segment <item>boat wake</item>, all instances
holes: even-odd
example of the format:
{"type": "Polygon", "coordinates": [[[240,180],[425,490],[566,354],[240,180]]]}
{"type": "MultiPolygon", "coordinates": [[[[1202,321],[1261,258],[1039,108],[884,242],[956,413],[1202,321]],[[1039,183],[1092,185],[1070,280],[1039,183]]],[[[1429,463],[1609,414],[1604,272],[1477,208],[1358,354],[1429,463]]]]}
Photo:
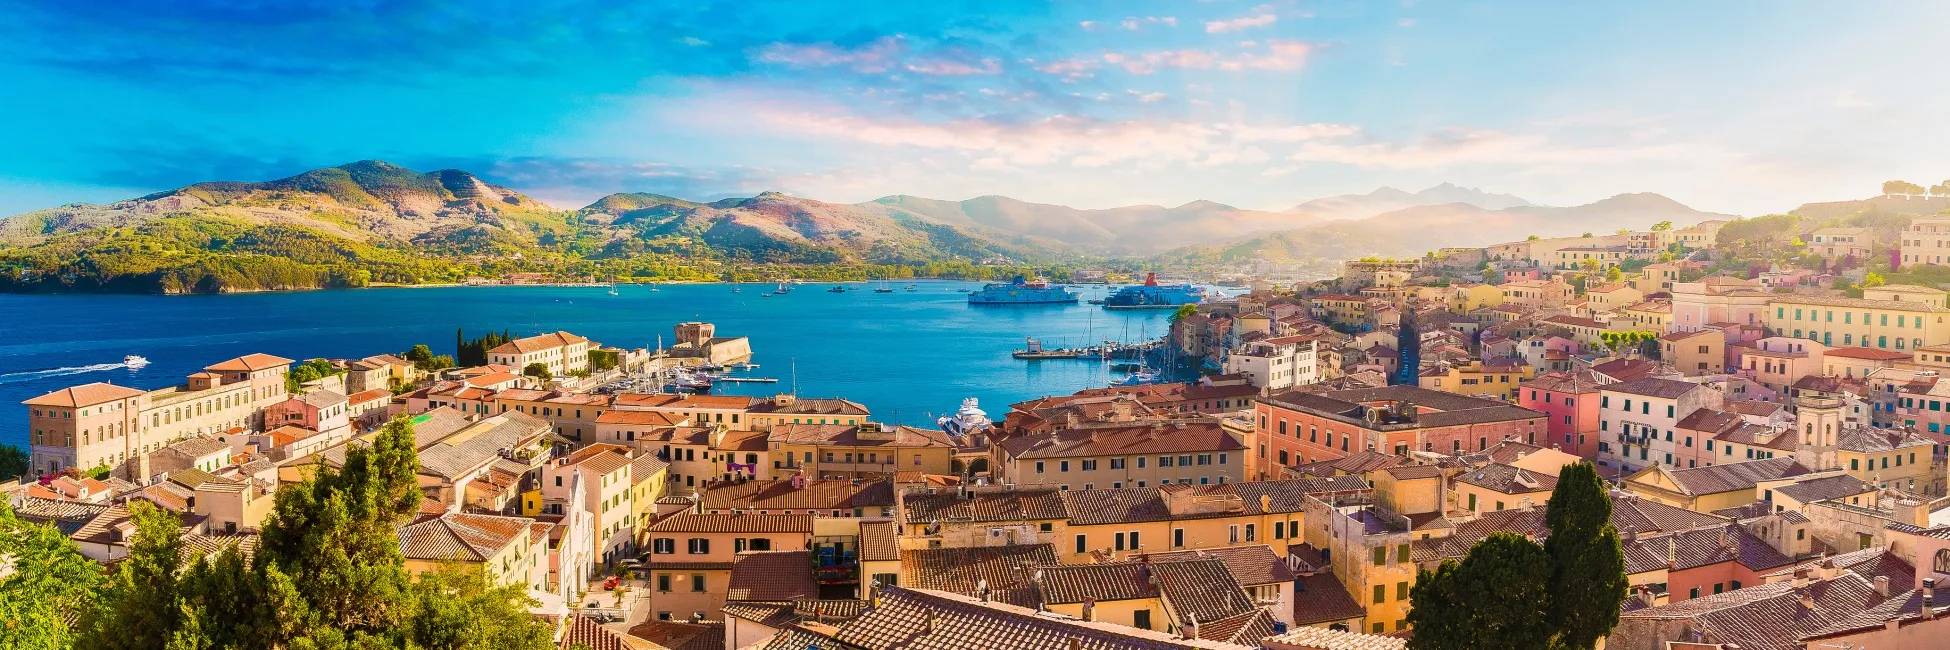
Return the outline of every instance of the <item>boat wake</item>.
{"type": "Polygon", "coordinates": [[[17,383],[58,376],[72,375],[127,368],[130,364],[120,363],[100,363],[82,366],[57,368],[42,370],[0,374],[0,384],[17,383]]]}

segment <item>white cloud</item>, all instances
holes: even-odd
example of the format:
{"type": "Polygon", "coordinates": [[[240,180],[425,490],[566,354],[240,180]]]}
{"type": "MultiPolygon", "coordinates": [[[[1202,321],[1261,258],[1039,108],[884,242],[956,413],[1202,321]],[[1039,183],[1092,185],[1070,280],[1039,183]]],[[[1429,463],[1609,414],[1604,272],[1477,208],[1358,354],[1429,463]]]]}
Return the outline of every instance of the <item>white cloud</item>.
{"type": "Polygon", "coordinates": [[[1271,5],[1261,5],[1254,8],[1249,15],[1225,20],[1209,21],[1204,23],[1206,33],[1218,33],[1235,32],[1249,29],[1269,26],[1277,22],[1278,18],[1271,5]]]}
{"type": "Polygon", "coordinates": [[[1128,54],[1120,53],[1104,53],[1103,60],[1107,63],[1119,66],[1133,74],[1146,75],[1166,68],[1201,70],[1243,71],[1249,70],[1288,71],[1302,69],[1314,46],[1307,42],[1295,40],[1270,39],[1265,52],[1244,52],[1226,55],[1207,50],[1194,49],[1166,50],[1128,54]]]}
{"type": "Polygon", "coordinates": [[[693,36],[687,36],[679,40],[682,44],[695,47],[709,45],[709,42],[693,36]]]}
{"type": "Polygon", "coordinates": [[[1855,90],[1845,90],[1834,97],[1831,103],[1832,106],[1840,108],[1866,108],[1875,106],[1875,104],[1859,95],[1855,90]]]}
{"type": "Polygon", "coordinates": [[[999,60],[986,58],[975,62],[971,62],[943,59],[925,59],[908,62],[903,67],[908,71],[921,74],[953,76],[984,74],[999,74],[1002,70],[999,60]]]}
{"type": "Polygon", "coordinates": [[[1097,25],[1096,21],[1085,20],[1078,23],[1081,28],[1087,31],[1093,30],[1097,25]]]}

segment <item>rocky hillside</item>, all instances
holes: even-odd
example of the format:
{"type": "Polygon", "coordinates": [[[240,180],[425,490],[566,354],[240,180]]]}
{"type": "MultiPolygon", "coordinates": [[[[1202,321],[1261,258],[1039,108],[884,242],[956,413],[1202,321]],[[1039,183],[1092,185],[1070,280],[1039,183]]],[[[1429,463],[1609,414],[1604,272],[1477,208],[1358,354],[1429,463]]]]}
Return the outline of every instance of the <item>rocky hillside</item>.
{"type": "Polygon", "coordinates": [[[1164,255],[1165,259],[1180,263],[1236,262],[1258,260],[1282,263],[1299,263],[1324,259],[1343,259],[1364,255],[1417,256],[1440,247],[1479,246],[1522,239],[1532,234],[1543,237],[1576,236],[1586,232],[1608,233],[1620,228],[1643,229],[1665,220],[1682,227],[1709,220],[1734,218],[1728,215],[1698,211],[1656,193],[1622,194],[1590,204],[1570,207],[1517,206],[1492,210],[1464,203],[1408,207],[1362,219],[1322,223],[1313,227],[1284,231],[1220,244],[1189,246],[1164,255]]]}
{"type": "Polygon", "coordinates": [[[1141,205],[1089,210],[1057,205],[1032,203],[1001,196],[985,196],[962,201],[947,201],[899,195],[856,206],[893,215],[903,214],[940,223],[969,227],[1004,238],[1030,238],[1058,243],[1080,252],[1099,255],[1150,255],[1183,245],[1186,241],[1218,241],[1304,226],[1315,219],[1302,215],[1241,209],[1210,201],[1196,201],[1173,207],[1141,205]]]}

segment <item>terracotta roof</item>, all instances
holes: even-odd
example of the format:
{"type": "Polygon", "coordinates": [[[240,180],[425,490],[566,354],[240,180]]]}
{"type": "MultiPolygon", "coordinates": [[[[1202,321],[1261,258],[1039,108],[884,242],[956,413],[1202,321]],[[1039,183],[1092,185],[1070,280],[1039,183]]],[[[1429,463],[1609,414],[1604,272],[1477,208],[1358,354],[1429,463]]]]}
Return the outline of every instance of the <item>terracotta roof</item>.
{"type": "Polygon", "coordinates": [[[1457,481],[1507,494],[1523,494],[1554,490],[1557,482],[1556,477],[1526,470],[1505,464],[1492,463],[1462,473],[1456,476],[1457,481]]]}
{"type": "Polygon", "coordinates": [[[1861,347],[1842,347],[1840,348],[1832,348],[1824,352],[1824,356],[1865,359],[1873,361],[1897,361],[1910,359],[1912,355],[1900,352],[1861,347]]]}
{"type": "Polygon", "coordinates": [[[575,343],[587,342],[588,339],[563,331],[559,331],[551,333],[517,339],[488,350],[488,354],[527,354],[564,346],[575,343]]]}
{"type": "Polygon", "coordinates": [[[406,558],[415,560],[479,562],[485,561],[519,539],[529,531],[535,520],[529,518],[463,513],[448,513],[437,517],[424,519],[400,528],[401,551],[406,558]]]}
{"type": "Polygon", "coordinates": [[[770,601],[815,598],[819,595],[819,584],[814,575],[812,552],[808,550],[740,552],[733,563],[726,599],[745,601],[770,601]]]}
{"type": "Polygon", "coordinates": [[[216,372],[252,372],[272,368],[289,366],[294,360],[261,353],[254,353],[204,367],[204,370],[216,372]]]}
{"type": "Polygon", "coordinates": [[[1137,561],[1038,566],[1031,569],[1042,575],[1039,587],[1042,602],[1046,605],[1156,598],[1161,594],[1153,564],[1137,561]]]}
{"type": "Polygon", "coordinates": [[[1523,388],[1530,388],[1575,394],[1596,393],[1603,383],[1591,370],[1579,370],[1572,373],[1554,372],[1541,375],[1520,384],[1523,388]]]}
{"type": "Polygon", "coordinates": [[[1241,585],[1250,586],[1288,582],[1296,576],[1284,559],[1268,545],[1260,544],[1147,554],[1153,563],[1209,558],[1220,560],[1241,585]]]}
{"type": "Polygon", "coordinates": [[[612,410],[603,413],[596,418],[595,423],[600,424],[618,424],[648,426],[668,426],[675,425],[682,420],[676,419],[666,413],[658,411],[612,410]]]}
{"type": "MultiPolygon", "coordinates": [[[[938,591],[895,587],[883,589],[877,606],[860,617],[841,626],[835,636],[840,641],[858,648],[901,648],[909,650],[948,650],[974,648],[1006,648],[1010,650],[1161,650],[1187,648],[1243,650],[1250,647],[1207,640],[1187,640],[1165,632],[1150,631],[1104,622],[1086,622],[1064,617],[1045,615],[1030,609],[938,591]]],[[[794,640],[792,645],[768,644],[765,650],[805,650],[803,641],[794,640]]]]}
{"type": "Polygon", "coordinates": [[[600,475],[605,475],[631,465],[633,459],[629,456],[633,452],[631,448],[608,443],[595,443],[581,449],[558,462],[559,467],[575,467],[600,475]]]}
{"type": "Polygon", "coordinates": [[[795,489],[790,479],[765,481],[721,482],[707,489],[702,496],[702,509],[706,511],[751,508],[769,511],[836,510],[869,507],[892,507],[895,503],[892,482],[884,481],[808,480],[804,488],[795,489]]]}
{"type": "Polygon", "coordinates": [[[751,412],[778,415],[806,414],[811,415],[835,415],[868,416],[871,412],[863,405],[849,400],[837,398],[795,398],[790,404],[780,405],[773,401],[760,401],[750,407],[751,412]]]}
{"type": "Polygon", "coordinates": [[[813,527],[813,515],[801,514],[790,515],[741,513],[709,514],[681,513],[666,518],[651,525],[649,531],[659,533],[687,532],[694,533],[800,533],[811,534],[813,527]]]}
{"type": "Polygon", "coordinates": [[[1166,486],[1065,491],[1061,495],[1072,525],[1086,525],[1193,519],[1262,514],[1261,496],[1266,496],[1273,513],[1300,512],[1305,495],[1326,492],[1354,492],[1370,489],[1360,476],[1342,476],[1331,478],[1309,478],[1210,485],[1173,484],[1166,486]],[[1209,510],[1174,514],[1167,505],[1165,493],[1191,491],[1196,497],[1214,501],[1236,500],[1231,510],[1209,510]]]}
{"type": "Polygon", "coordinates": [[[1786,496],[1804,504],[1822,500],[1833,499],[1874,492],[1878,489],[1875,485],[1849,475],[1844,474],[1804,481],[1773,488],[1774,493],[1786,496]]]}
{"type": "Polygon", "coordinates": [[[1041,597],[1033,581],[1033,567],[1057,564],[1056,556],[1052,544],[1027,544],[1009,546],[914,549],[900,551],[901,583],[916,588],[935,589],[966,595],[978,595],[978,586],[985,580],[992,600],[1030,607],[1035,606],[1041,597]]]}
{"type": "Polygon", "coordinates": [[[938,519],[960,521],[985,522],[1064,519],[1068,516],[1062,498],[1056,489],[1014,490],[991,492],[975,492],[965,499],[953,490],[946,490],[935,493],[909,493],[904,496],[902,511],[905,521],[910,524],[924,524],[938,519]]]}
{"type": "Polygon", "coordinates": [[[1314,573],[1297,577],[1295,582],[1293,616],[1295,625],[1311,625],[1366,617],[1366,609],[1353,598],[1344,585],[1331,571],[1323,570],[1314,573]]]}
{"type": "Polygon", "coordinates": [[[594,620],[577,613],[572,612],[566,624],[557,648],[563,650],[640,650],[627,641],[627,635],[614,631],[594,620]]]}
{"type": "Polygon", "coordinates": [[[26,405],[38,406],[80,408],[113,401],[132,398],[143,395],[146,391],[100,382],[96,382],[58,390],[21,402],[26,405]]]}
{"type": "Polygon", "coordinates": [[[347,404],[361,404],[374,401],[385,400],[389,400],[392,396],[392,391],[382,388],[377,388],[353,394],[347,397],[347,404]]]}
{"type": "Polygon", "coordinates": [[[1682,493],[1691,496],[1705,495],[1753,488],[1757,481],[1785,478],[1810,473],[1793,458],[1775,458],[1761,460],[1713,465],[1704,467],[1666,470],[1682,493]]]}
{"type": "Polygon", "coordinates": [[[787,444],[886,447],[929,447],[956,448],[956,444],[942,431],[903,426],[896,427],[890,440],[861,438],[858,425],[776,424],[771,431],[772,441],[787,444]]]}
{"type": "Polygon", "coordinates": [[[1878,576],[1888,577],[1893,589],[1916,584],[1914,566],[1886,547],[1876,546],[1851,552],[1803,562],[1776,570],[1765,577],[1781,577],[1790,576],[1800,569],[1817,567],[1827,564],[1853,572],[1872,582],[1878,576]]]}
{"type": "Polygon", "coordinates": [[[1758,417],[1768,417],[1778,412],[1785,410],[1785,406],[1779,403],[1748,400],[1725,401],[1722,409],[1744,415],[1758,417]]]}
{"type": "Polygon", "coordinates": [[[1681,531],[1652,536],[1640,536],[1633,542],[1654,557],[1669,563],[1672,570],[1685,570],[1734,561],[1751,571],[1766,572],[1792,563],[1791,559],[1736,524],[1729,523],[1721,526],[1681,531]]]}
{"type": "Polygon", "coordinates": [[[629,629],[628,635],[654,644],[666,650],[725,650],[725,622],[719,621],[700,623],[652,620],[639,623],[629,629]]]}
{"type": "Polygon", "coordinates": [[[1739,426],[1745,422],[1739,413],[1730,412],[1707,408],[1700,408],[1675,422],[1677,428],[1696,431],[1704,431],[1716,434],[1730,430],[1739,426]]]}
{"type": "Polygon", "coordinates": [[[1407,640],[1402,638],[1330,629],[1323,627],[1311,627],[1301,626],[1287,633],[1266,639],[1267,644],[1302,647],[1314,650],[1404,650],[1407,646],[1407,640]]]}
{"type": "Polygon", "coordinates": [[[1047,435],[1021,435],[1000,442],[997,446],[1010,457],[1022,459],[1082,457],[1125,454],[1171,453],[1193,451],[1240,451],[1247,447],[1216,421],[1194,421],[1114,427],[1095,427],[1063,430],[1047,435]]]}
{"type": "Polygon", "coordinates": [[[1701,388],[1699,384],[1670,379],[1647,377],[1604,386],[1602,391],[1665,399],[1675,399],[1693,390],[1701,388]]]}
{"type": "Polygon", "coordinates": [[[1803,636],[1857,616],[1883,601],[1868,582],[1852,572],[1834,579],[1814,582],[1798,588],[1792,580],[1767,583],[1621,614],[1621,624],[1627,624],[1639,618],[1653,621],[1686,621],[1715,644],[1736,643],[1744,650],[1791,650],[1801,646],[1795,642],[1803,636]],[[1803,606],[1803,598],[1814,607],[1803,606]]]}
{"type": "Polygon", "coordinates": [[[889,521],[864,521],[860,524],[859,547],[859,557],[861,561],[899,561],[900,557],[896,522],[889,521]]]}

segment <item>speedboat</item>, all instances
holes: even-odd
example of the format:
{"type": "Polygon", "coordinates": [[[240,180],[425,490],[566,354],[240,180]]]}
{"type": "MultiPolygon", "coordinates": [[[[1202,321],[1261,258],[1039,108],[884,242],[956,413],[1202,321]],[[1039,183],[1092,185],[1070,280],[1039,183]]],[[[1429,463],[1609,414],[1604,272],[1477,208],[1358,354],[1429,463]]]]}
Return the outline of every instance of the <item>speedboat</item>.
{"type": "Polygon", "coordinates": [[[122,364],[127,367],[132,368],[139,368],[148,365],[150,362],[144,357],[136,355],[126,355],[123,360],[122,364]]]}

